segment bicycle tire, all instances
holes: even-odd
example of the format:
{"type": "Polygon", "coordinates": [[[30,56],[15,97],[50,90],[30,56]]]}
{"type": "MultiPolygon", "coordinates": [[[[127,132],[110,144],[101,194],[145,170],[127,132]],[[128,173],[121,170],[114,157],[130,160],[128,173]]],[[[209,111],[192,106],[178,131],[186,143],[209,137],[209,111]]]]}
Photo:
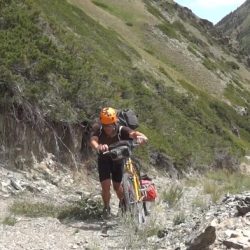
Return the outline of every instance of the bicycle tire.
{"type": "Polygon", "coordinates": [[[125,211],[130,213],[137,223],[141,224],[145,222],[145,214],[143,206],[143,203],[141,202],[136,201],[135,194],[135,192],[131,177],[132,176],[128,173],[124,173],[122,182],[124,195],[125,205],[125,211]]]}
{"type": "MultiPolygon", "coordinates": [[[[142,169],[142,165],[141,165],[140,161],[133,157],[131,157],[132,163],[133,161],[133,166],[139,179],[140,186],[142,185],[141,178],[140,170],[142,169]]],[[[143,211],[142,213],[143,213],[142,217],[145,221],[145,216],[148,216],[149,215],[149,211],[148,213],[146,202],[143,201],[142,207],[143,211]]],[[[141,206],[139,209],[140,212],[141,208],[141,206]]]]}

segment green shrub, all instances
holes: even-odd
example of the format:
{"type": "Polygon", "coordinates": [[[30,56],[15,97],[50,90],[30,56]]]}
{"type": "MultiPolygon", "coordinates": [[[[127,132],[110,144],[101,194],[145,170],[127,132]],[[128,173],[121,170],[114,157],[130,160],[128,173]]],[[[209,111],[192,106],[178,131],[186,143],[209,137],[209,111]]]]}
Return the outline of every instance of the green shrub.
{"type": "Polygon", "coordinates": [[[172,25],[173,25],[173,28],[177,30],[179,33],[185,37],[189,37],[190,34],[186,29],[182,22],[178,21],[174,21],[172,25]]]}
{"type": "Polygon", "coordinates": [[[198,57],[200,57],[195,48],[195,47],[189,44],[187,48],[191,53],[198,57]]]}
{"type": "Polygon", "coordinates": [[[171,38],[173,38],[178,39],[179,37],[179,36],[176,32],[174,27],[167,21],[166,21],[161,24],[157,25],[158,28],[166,35],[171,38]]]}
{"type": "Polygon", "coordinates": [[[225,194],[228,193],[234,194],[249,190],[250,186],[250,178],[249,176],[239,172],[233,172],[233,173],[226,170],[216,170],[218,171],[209,172],[207,175],[208,178],[216,182],[217,185],[221,185],[221,188],[225,194]]]}
{"type": "Polygon", "coordinates": [[[58,215],[58,219],[60,219],[73,218],[78,220],[95,219],[100,219],[102,215],[102,211],[103,207],[101,199],[96,201],[88,198],[84,198],[79,201],[63,209],[58,215]]]}
{"type": "Polygon", "coordinates": [[[153,50],[146,48],[144,48],[144,52],[145,51],[150,54],[153,55],[154,55],[154,54],[153,50]]]}
{"type": "MultiPolygon", "coordinates": [[[[243,106],[246,107],[250,106],[250,92],[243,88],[244,89],[238,88],[240,87],[233,85],[235,84],[229,83],[225,89],[224,95],[233,103],[237,105],[243,106]]],[[[243,87],[242,85],[241,87],[243,87]]]]}
{"type": "Polygon", "coordinates": [[[216,70],[217,69],[218,69],[217,65],[213,62],[210,60],[206,58],[205,60],[204,58],[203,64],[206,68],[212,71],[216,70]]]}
{"type": "Polygon", "coordinates": [[[207,208],[208,204],[206,198],[202,197],[203,196],[198,196],[194,198],[192,202],[192,207],[193,205],[194,209],[197,207],[202,208],[200,209],[204,209],[207,208]]]}
{"type": "Polygon", "coordinates": [[[226,61],[226,64],[230,70],[239,70],[240,68],[240,67],[236,62],[232,61],[226,61]]]}
{"type": "Polygon", "coordinates": [[[181,212],[179,212],[174,216],[173,223],[175,225],[179,225],[185,222],[185,214],[182,210],[181,212]]]}
{"type": "Polygon", "coordinates": [[[10,212],[16,215],[24,215],[30,217],[54,217],[59,219],[63,219],[72,218],[79,220],[94,219],[100,219],[102,214],[102,202],[99,200],[96,201],[88,198],[83,198],[79,201],[73,202],[71,204],[63,205],[56,205],[49,203],[43,203],[41,202],[33,203],[26,201],[18,201],[14,202],[10,208],[10,212]]]}
{"type": "Polygon", "coordinates": [[[132,27],[133,25],[134,24],[130,22],[126,22],[126,25],[132,27]]]}
{"type": "Polygon", "coordinates": [[[104,4],[103,2],[92,0],[92,1],[95,5],[104,9],[109,9],[108,5],[104,4]]]}
{"type": "Polygon", "coordinates": [[[125,20],[126,25],[131,26],[133,26],[133,23],[130,21],[134,21],[136,20],[136,16],[132,14],[133,13],[129,11],[124,8],[119,7],[119,4],[118,6],[114,4],[109,3],[108,6],[106,2],[107,1],[101,0],[93,0],[92,2],[97,6],[102,8],[110,13],[123,20],[124,22],[125,20]]]}
{"type": "Polygon", "coordinates": [[[17,215],[25,215],[29,217],[56,217],[59,211],[60,211],[59,207],[56,206],[52,204],[46,204],[41,202],[35,203],[31,203],[27,201],[17,201],[13,203],[10,208],[10,212],[11,212],[17,215]]]}
{"type": "Polygon", "coordinates": [[[200,181],[198,178],[188,178],[186,179],[185,180],[185,185],[189,187],[194,187],[198,186],[198,185],[200,181]]]}
{"type": "Polygon", "coordinates": [[[163,67],[159,67],[159,71],[162,73],[173,82],[174,82],[174,80],[171,76],[163,67]]]}
{"type": "Polygon", "coordinates": [[[170,186],[170,188],[164,191],[163,192],[161,196],[162,196],[162,200],[168,203],[169,206],[172,207],[176,205],[181,198],[183,194],[183,187],[182,187],[178,185],[174,185],[174,184],[170,186]]]}
{"type": "Polygon", "coordinates": [[[16,224],[17,220],[15,217],[11,216],[8,216],[3,219],[2,224],[6,225],[13,226],[16,224]]]}
{"type": "Polygon", "coordinates": [[[152,6],[151,2],[147,0],[144,0],[145,4],[146,2],[146,7],[149,13],[150,13],[156,17],[160,19],[165,20],[165,18],[162,14],[156,7],[152,6]]]}
{"type": "Polygon", "coordinates": [[[213,203],[215,203],[221,198],[223,194],[223,190],[221,189],[220,184],[219,186],[216,182],[209,180],[205,180],[203,185],[204,191],[204,193],[209,194],[210,194],[211,198],[213,203]]]}

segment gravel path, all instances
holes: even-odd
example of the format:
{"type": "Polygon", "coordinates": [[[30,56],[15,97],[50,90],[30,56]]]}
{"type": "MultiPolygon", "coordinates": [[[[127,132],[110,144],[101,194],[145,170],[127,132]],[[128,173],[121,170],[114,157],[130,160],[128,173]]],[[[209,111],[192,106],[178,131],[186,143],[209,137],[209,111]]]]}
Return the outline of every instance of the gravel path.
{"type": "MultiPolygon", "coordinates": [[[[246,198],[246,205],[250,198],[250,193],[245,193],[242,198],[231,196],[226,201],[216,205],[211,204],[209,197],[202,192],[201,186],[185,186],[181,198],[176,206],[172,207],[161,197],[151,205],[151,213],[144,225],[136,228],[130,218],[116,216],[118,212],[118,200],[113,191],[111,201],[112,219],[108,221],[98,220],[87,221],[75,220],[65,220],[61,221],[56,218],[47,217],[33,218],[11,214],[8,207],[15,201],[38,202],[46,204],[64,205],[80,199],[79,191],[88,197],[100,199],[100,185],[95,179],[91,185],[81,182],[76,184],[67,172],[56,185],[51,183],[51,177],[54,183],[53,175],[47,180],[36,176],[35,181],[32,175],[23,175],[1,169],[0,175],[0,183],[2,187],[0,195],[0,227],[0,250],[59,250],[82,249],[151,249],[183,250],[187,249],[186,242],[196,231],[202,235],[201,228],[212,226],[206,222],[213,219],[217,238],[214,244],[209,248],[215,250],[227,249],[221,244],[225,239],[227,243],[250,247],[247,237],[250,223],[250,212],[242,217],[235,216],[236,206],[246,198]],[[24,189],[18,190],[10,185],[9,178],[24,187],[28,187],[36,193],[24,189]],[[3,221],[7,218],[14,218],[14,226],[3,221]],[[231,235],[238,235],[238,240],[235,244],[236,239],[231,239],[231,235]],[[238,243],[246,240],[245,244],[238,243]],[[67,185],[69,179],[71,184],[67,185]]],[[[160,194],[173,185],[185,185],[177,181],[174,182],[164,175],[154,175],[154,181],[160,194]]],[[[204,237],[212,237],[210,234],[204,237]]],[[[250,206],[245,208],[250,210],[250,206]]]]}

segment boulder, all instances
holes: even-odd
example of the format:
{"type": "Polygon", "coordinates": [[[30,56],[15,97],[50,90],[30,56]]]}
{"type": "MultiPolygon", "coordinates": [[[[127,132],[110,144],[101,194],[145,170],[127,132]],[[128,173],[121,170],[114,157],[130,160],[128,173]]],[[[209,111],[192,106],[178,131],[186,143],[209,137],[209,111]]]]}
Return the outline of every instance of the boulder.
{"type": "Polygon", "coordinates": [[[188,250],[199,250],[203,249],[204,250],[208,249],[210,245],[214,243],[216,238],[216,230],[214,226],[210,225],[208,225],[205,229],[205,231],[203,227],[202,229],[197,231],[186,244],[188,246],[187,249],[188,250]]]}
{"type": "Polygon", "coordinates": [[[151,162],[149,162],[157,168],[163,169],[169,174],[170,178],[177,179],[179,176],[179,174],[172,161],[167,155],[159,152],[156,152],[151,154],[151,162]]]}
{"type": "Polygon", "coordinates": [[[239,214],[239,215],[243,215],[242,216],[248,213],[249,211],[250,213],[250,204],[248,205],[237,205],[236,207],[239,214]]]}
{"type": "Polygon", "coordinates": [[[236,238],[231,238],[223,241],[223,243],[226,247],[232,249],[230,248],[237,249],[245,249],[250,247],[250,242],[249,242],[247,237],[239,236],[236,238]]]}

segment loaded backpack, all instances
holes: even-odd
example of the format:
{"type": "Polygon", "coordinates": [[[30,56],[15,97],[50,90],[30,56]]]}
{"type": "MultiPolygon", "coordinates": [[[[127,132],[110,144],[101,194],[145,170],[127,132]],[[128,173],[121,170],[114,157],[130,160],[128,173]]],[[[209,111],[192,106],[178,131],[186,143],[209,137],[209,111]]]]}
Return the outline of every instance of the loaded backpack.
{"type": "Polygon", "coordinates": [[[129,109],[125,109],[123,110],[118,110],[117,112],[117,116],[119,121],[119,125],[124,126],[126,126],[134,130],[135,129],[139,127],[138,117],[137,116],[133,110],[129,109]]]}

